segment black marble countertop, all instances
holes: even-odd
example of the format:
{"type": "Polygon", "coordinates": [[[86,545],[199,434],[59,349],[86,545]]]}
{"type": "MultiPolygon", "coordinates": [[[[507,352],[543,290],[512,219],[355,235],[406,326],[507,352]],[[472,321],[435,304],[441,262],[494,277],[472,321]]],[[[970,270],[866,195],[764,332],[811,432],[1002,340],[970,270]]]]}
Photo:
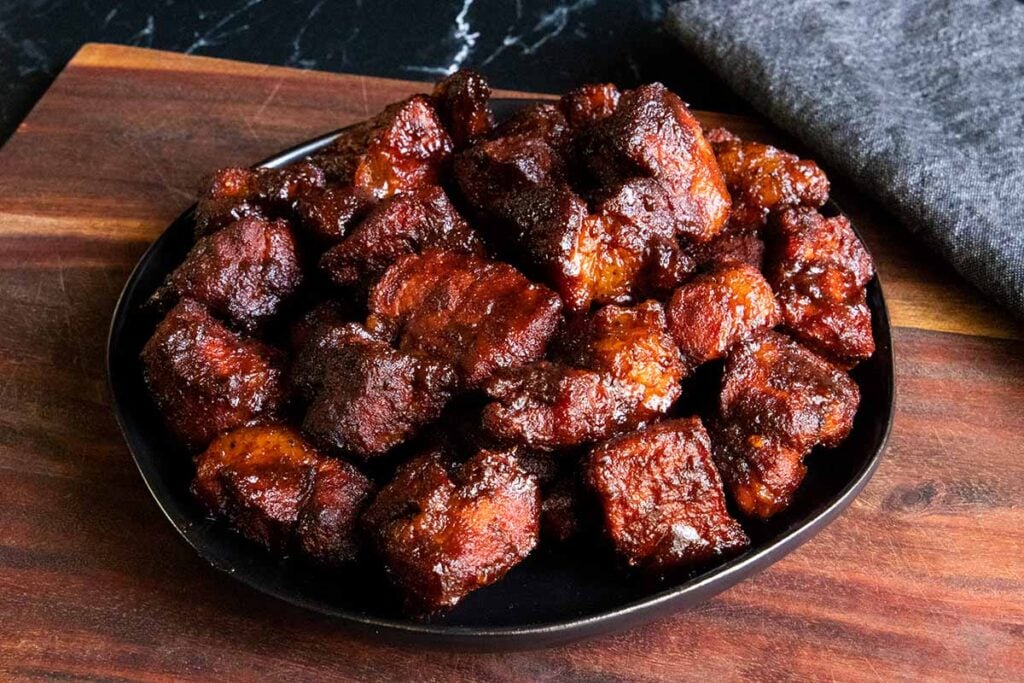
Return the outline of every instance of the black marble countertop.
{"type": "Polygon", "coordinates": [[[749,110],[726,87],[659,29],[668,2],[657,0],[574,0],[565,3],[536,0],[329,0],[0,0],[0,142],[7,139],[77,49],[85,42],[110,42],[204,55],[312,69],[431,81],[463,65],[483,72],[496,87],[559,92],[589,81],[612,81],[624,86],[660,79],[697,108],[736,112],[749,110]]]}

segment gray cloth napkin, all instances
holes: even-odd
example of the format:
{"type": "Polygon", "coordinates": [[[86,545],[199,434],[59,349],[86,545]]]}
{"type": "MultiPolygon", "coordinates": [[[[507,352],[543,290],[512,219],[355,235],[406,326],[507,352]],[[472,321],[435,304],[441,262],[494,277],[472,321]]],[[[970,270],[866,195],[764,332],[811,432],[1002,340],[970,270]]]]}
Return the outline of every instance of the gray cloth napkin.
{"type": "Polygon", "coordinates": [[[840,171],[888,207],[905,225],[945,256],[964,277],[1024,318],[1024,4],[1013,0],[779,0],[690,0],[671,7],[667,25],[670,31],[767,117],[810,148],[828,167],[840,171]]]}

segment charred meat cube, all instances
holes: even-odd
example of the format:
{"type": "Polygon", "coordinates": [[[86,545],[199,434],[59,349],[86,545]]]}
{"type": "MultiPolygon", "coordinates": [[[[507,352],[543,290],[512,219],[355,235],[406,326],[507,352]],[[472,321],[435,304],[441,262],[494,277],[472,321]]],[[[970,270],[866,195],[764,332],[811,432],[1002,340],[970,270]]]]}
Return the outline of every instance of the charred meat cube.
{"type": "Polygon", "coordinates": [[[733,230],[730,223],[725,230],[708,243],[697,246],[693,251],[693,256],[698,266],[710,269],[714,269],[725,264],[735,262],[748,264],[760,271],[764,263],[765,245],[761,237],[755,232],[748,232],[733,230]]]}
{"type": "Polygon", "coordinates": [[[306,161],[279,169],[263,168],[226,168],[218,170],[204,181],[195,212],[195,232],[197,237],[213,232],[240,219],[248,217],[260,218],[279,216],[289,211],[293,202],[300,197],[324,187],[326,177],[317,166],[306,161]]]}
{"type": "Polygon", "coordinates": [[[614,84],[607,83],[603,84],[590,84],[582,86],[561,97],[559,104],[570,126],[575,129],[581,128],[610,116],[616,110],[621,94],[614,84]]]}
{"type": "Polygon", "coordinates": [[[492,211],[496,203],[507,195],[514,195],[529,189],[561,180],[565,172],[562,160],[549,144],[541,139],[521,135],[505,137],[479,143],[457,155],[453,164],[455,178],[462,194],[470,206],[481,215],[486,216],[492,211]]]}
{"type": "Polygon", "coordinates": [[[312,399],[321,389],[329,366],[347,345],[380,342],[361,325],[357,323],[329,318],[315,323],[308,331],[292,362],[289,377],[291,386],[299,397],[307,401],[312,399]]]}
{"type": "Polygon", "coordinates": [[[460,70],[435,84],[432,96],[434,104],[452,139],[456,148],[461,149],[481,139],[490,133],[494,125],[494,117],[490,105],[491,90],[485,78],[480,74],[466,70],[460,70]]]}
{"type": "Polygon", "coordinates": [[[745,514],[766,518],[786,507],[805,474],[802,458],[816,445],[832,447],[843,441],[851,430],[859,399],[858,387],[845,372],[780,333],[767,332],[761,336],[739,344],[731,351],[725,367],[718,417],[714,426],[715,459],[728,488],[738,506],[745,514]]]}
{"type": "Polygon", "coordinates": [[[743,529],[728,513],[721,480],[713,462],[709,437],[699,418],[692,417],[658,423],[636,432],[618,436],[594,448],[587,465],[587,477],[600,502],[606,530],[619,554],[630,564],[658,571],[693,567],[724,556],[733,555],[750,542],[743,529]]]}
{"type": "Polygon", "coordinates": [[[364,514],[363,520],[391,579],[404,594],[408,608],[419,613],[435,612],[453,606],[471,592],[499,580],[508,570],[527,556],[538,541],[540,498],[536,483],[519,465],[514,456],[504,452],[480,451],[461,466],[454,466],[442,453],[434,451],[420,456],[400,467],[393,480],[382,489],[364,514]]]}
{"type": "Polygon", "coordinates": [[[438,418],[452,394],[456,379],[451,367],[418,354],[395,350],[388,344],[346,326],[319,340],[320,344],[308,365],[307,387],[312,390],[313,397],[303,420],[303,431],[324,448],[366,459],[381,455],[410,438],[420,427],[438,418]]]}
{"type": "Polygon", "coordinates": [[[487,395],[495,401],[485,407],[482,416],[484,430],[502,441],[540,449],[565,448],[599,440],[607,436],[633,427],[631,416],[621,410],[620,406],[630,404],[631,388],[614,383],[610,377],[597,372],[546,361],[540,361],[521,368],[498,372],[486,385],[487,395]]]}
{"type": "Polygon", "coordinates": [[[315,478],[319,455],[291,428],[282,424],[239,428],[218,437],[196,458],[196,474],[192,484],[192,492],[211,513],[227,518],[244,536],[269,548],[284,548],[303,509],[315,478]]]}
{"type": "Polygon", "coordinates": [[[498,369],[520,366],[542,357],[561,317],[561,303],[555,293],[531,282],[509,265],[462,253],[429,249],[422,253],[401,257],[381,278],[370,294],[368,329],[383,336],[395,336],[401,351],[420,354],[454,366],[464,387],[478,387],[498,369]]]}
{"type": "Polygon", "coordinates": [[[760,272],[752,266],[731,261],[688,282],[674,292],[667,309],[670,329],[675,341],[690,365],[694,367],[708,361],[724,357],[733,344],[758,332],[775,326],[780,320],[779,308],[771,288],[760,272]]]}
{"type": "Polygon", "coordinates": [[[289,347],[292,352],[299,352],[304,346],[316,329],[323,324],[333,324],[340,325],[362,316],[357,314],[356,309],[350,302],[332,299],[328,299],[313,304],[297,315],[291,322],[289,326],[289,347]]]}
{"type": "Polygon", "coordinates": [[[666,327],[666,318],[662,307],[657,301],[648,301],[633,307],[606,306],[594,314],[569,346],[568,359],[571,364],[606,374],[616,383],[627,387],[635,393],[635,405],[629,406],[629,410],[638,420],[645,420],[667,411],[681,393],[680,382],[686,374],[680,354],[666,327]]]}
{"type": "Polygon", "coordinates": [[[682,101],[660,84],[650,84],[623,93],[613,113],[582,132],[576,155],[599,186],[615,186],[636,177],[654,178],[664,185],[672,199],[672,207],[678,233],[694,243],[706,242],[720,232],[728,217],[731,201],[710,145],[704,138],[699,124],[682,101]]]}
{"type": "Polygon", "coordinates": [[[826,218],[813,209],[795,209],[783,213],[772,224],[766,274],[781,305],[784,326],[799,340],[813,350],[846,365],[852,365],[872,355],[875,349],[871,320],[871,312],[866,302],[866,287],[874,274],[873,261],[844,216],[826,218]]]}
{"type": "Polygon", "coordinates": [[[374,486],[359,470],[347,462],[332,458],[322,457],[318,462],[312,484],[295,528],[295,539],[300,550],[307,556],[324,565],[335,566],[357,560],[359,553],[359,516],[369,501],[374,486]]]}
{"type": "Polygon", "coordinates": [[[436,184],[441,166],[448,160],[454,147],[429,98],[423,95],[416,95],[385,108],[377,117],[347,129],[325,150],[315,155],[313,161],[324,169],[330,179],[343,184],[351,184],[357,190],[379,199],[403,192],[422,184],[436,184]]]}
{"type": "Polygon", "coordinates": [[[365,214],[373,204],[373,198],[352,186],[330,187],[307,193],[295,201],[295,210],[300,228],[319,242],[324,243],[338,242],[347,235],[349,231],[365,214]]]}
{"type": "Polygon", "coordinates": [[[581,328],[572,331],[578,338],[566,350],[567,361],[576,367],[541,361],[525,368],[500,373],[487,384],[486,391],[495,401],[483,410],[483,427],[494,436],[507,442],[543,449],[560,448],[601,440],[615,433],[633,428],[668,410],[681,393],[680,382],[685,373],[678,351],[667,332],[662,308],[654,301],[630,309],[610,306],[603,308],[581,328]]]}
{"type": "Polygon", "coordinates": [[[197,241],[180,266],[174,270],[153,296],[153,301],[160,303],[189,298],[204,304],[210,311],[229,320],[246,331],[255,331],[278,312],[282,304],[298,289],[303,277],[294,239],[287,222],[280,220],[270,221],[258,218],[244,218],[197,241]]]}
{"type": "Polygon", "coordinates": [[[762,227],[770,214],[778,213],[788,208],[800,206],[818,208],[828,200],[829,182],[823,171],[813,161],[801,159],[795,155],[765,144],[742,140],[722,128],[709,131],[708,136],[732,199],[730,222],[743,229],[762,227]]]}
{"type": "Polygon", "coordinates": [[[222,432],[272,417],[280,408],[284,398],[282,360],[274,348],[236,334],[210,315],[204,305],[184,298],[160,322],[141,354],[146,382],[171,431],[189,447],[201,447],[222,432]]]}
{"type": "Polygon", "coordinates": [[[442,188],[435,186],[424,186],[380,202],[343,242],[327,251],[321,259],[321,267],[337,285],[349,285],[375,278],[380,275],[400,256],[421,251],[426,247],[483,255],[484,249],[482,241],[452,205],[442,188]]]}
{"type": "Polygon", "coordinates": [[[560,151],[566,148],[571,138],[571,131],[565,116],[556,104],[550,103],[533,103],[522,107],[497,127],[493,133],[492,138],[521,137],[542,140],[555,150],[560,151]]]}
{"type": "Polygon", "coordinates": [[[506,196],[496,204],[495,212],[506,241],[517,247],[508,249],[530,272],[536,272],[557,291],[570,311],[585,311],[594,303],[628,303],[637,296],[674,287],[692,270],[692,261],[680,249],[674,237],[672,225],[649,199],[645,184],[632,182],[623,185],[598,205],[596,213],[588,214],[586,203],[563,184],[554,184],[506,196]]]}

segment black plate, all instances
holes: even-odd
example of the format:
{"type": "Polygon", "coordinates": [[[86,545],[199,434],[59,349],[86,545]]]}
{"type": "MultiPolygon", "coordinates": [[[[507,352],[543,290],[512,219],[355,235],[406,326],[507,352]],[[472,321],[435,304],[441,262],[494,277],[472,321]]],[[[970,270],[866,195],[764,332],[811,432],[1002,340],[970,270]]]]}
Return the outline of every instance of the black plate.
{"type": "MultiPolygon", "coordinates": [[[[299,606],[338,618],[339,624],[397,639],[437,645],[494,649],[539,647],[627,627],[701,602],[775,562],[819,531],[851,503],[876,469],[890,429],[894,405],[894,379],[890,324],[878,277],[867,287],[877,349],[873,357],[859,365],[853,374],[863,395],[851,436],[837,449],[809,456],[809,473],[790,508],[767,523],[743,523],[753,543],[742,555],[691,576],[660,582],[618,572],[602,552],[581,547],[560,550],[541,548],[494,585],[471,594],[450,613],[423,623],[403,617],[392,589],[382,579],[380,570],[357,568],[343,574],[326,575],[294,560],[278,559],[233,533],[223,524],[210,521],[187,491],[193,465],[166,430],[144,384],[139,354],[158,320],[142,306],[168,273],[182,261],[192,243],[192,208],[188,209],[147,250],[128,279],[113,316],[108,344],[108,376],[115,414],[142,477],[163,512],[188,543],[213,566],[256,589],[299,606]]],[[[265,160],[261,166],[280,167],[299,160],[333,141],[337,131],[265,160]]],[[[495,102],[499,115],[522,103],[500,99],[495,102]]],[[[831,202],[825,211],[839,212],[831,202]]]]}

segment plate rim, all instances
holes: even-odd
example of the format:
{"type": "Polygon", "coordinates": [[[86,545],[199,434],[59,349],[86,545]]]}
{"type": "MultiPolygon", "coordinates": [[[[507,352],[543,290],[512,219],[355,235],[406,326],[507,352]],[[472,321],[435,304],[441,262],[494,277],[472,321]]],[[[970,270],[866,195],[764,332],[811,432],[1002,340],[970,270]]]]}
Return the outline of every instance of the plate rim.
{"type": "MultiPolygon", "coordinates": [[[[874,451],[856,474],[827,504],[817,509],[780,538],[757,551],[730,559],[701,574],[647,596],[598,613],[549,623],[498,627],[457,626],[371,616],[333,607],[263,585],[244,573],[237,572],[208,554],[190,532],[193,527],[179,522],[165,505],[150,479],[150,474],[141,462],[114,384],[113,358],[116,339],[128,316],[127,303],[137,287],[143,271],[168,235],[171,228],[194,211],[194,203],[176,217],[145,250],[132,269],[116,301],[108,331],[105,354],[106,387],[119,430],[146,488],[161,511],[181,538],[209,565],[256,591],[297,607],[330,617],[365,633],[394,635],[409,642],[441,646],[455,644],[487,650],[502,650],[549,646],[576,640],[598,633],[618,631],[681,609],[687,599],[700,603],[770,566],[803,544],[833,521],[861,492],[878,468],[891,436],[896,407],[895,356],[892,340],[892,327],[880,277],[877,272],[868,285],[877,289],[879,306],[870,308],[887,334],[885,348],[876,348],[875,353],[884,353],[890,373],[884,388],[888,406],[884,427],[874,451]]],[[[350,126],[346,126],[307,140],[261,160],[254,167],[277,168],[306,157],[328,145],[350,126]]],[[[547,100],[494,98],[494,105],[523,105],[547,100]]],[[[835,212],[845,214],[833,199],[824,206],[835,212]]],[[[855,234],[868,249],[860,232],[851,221],[855,234]]]]}

